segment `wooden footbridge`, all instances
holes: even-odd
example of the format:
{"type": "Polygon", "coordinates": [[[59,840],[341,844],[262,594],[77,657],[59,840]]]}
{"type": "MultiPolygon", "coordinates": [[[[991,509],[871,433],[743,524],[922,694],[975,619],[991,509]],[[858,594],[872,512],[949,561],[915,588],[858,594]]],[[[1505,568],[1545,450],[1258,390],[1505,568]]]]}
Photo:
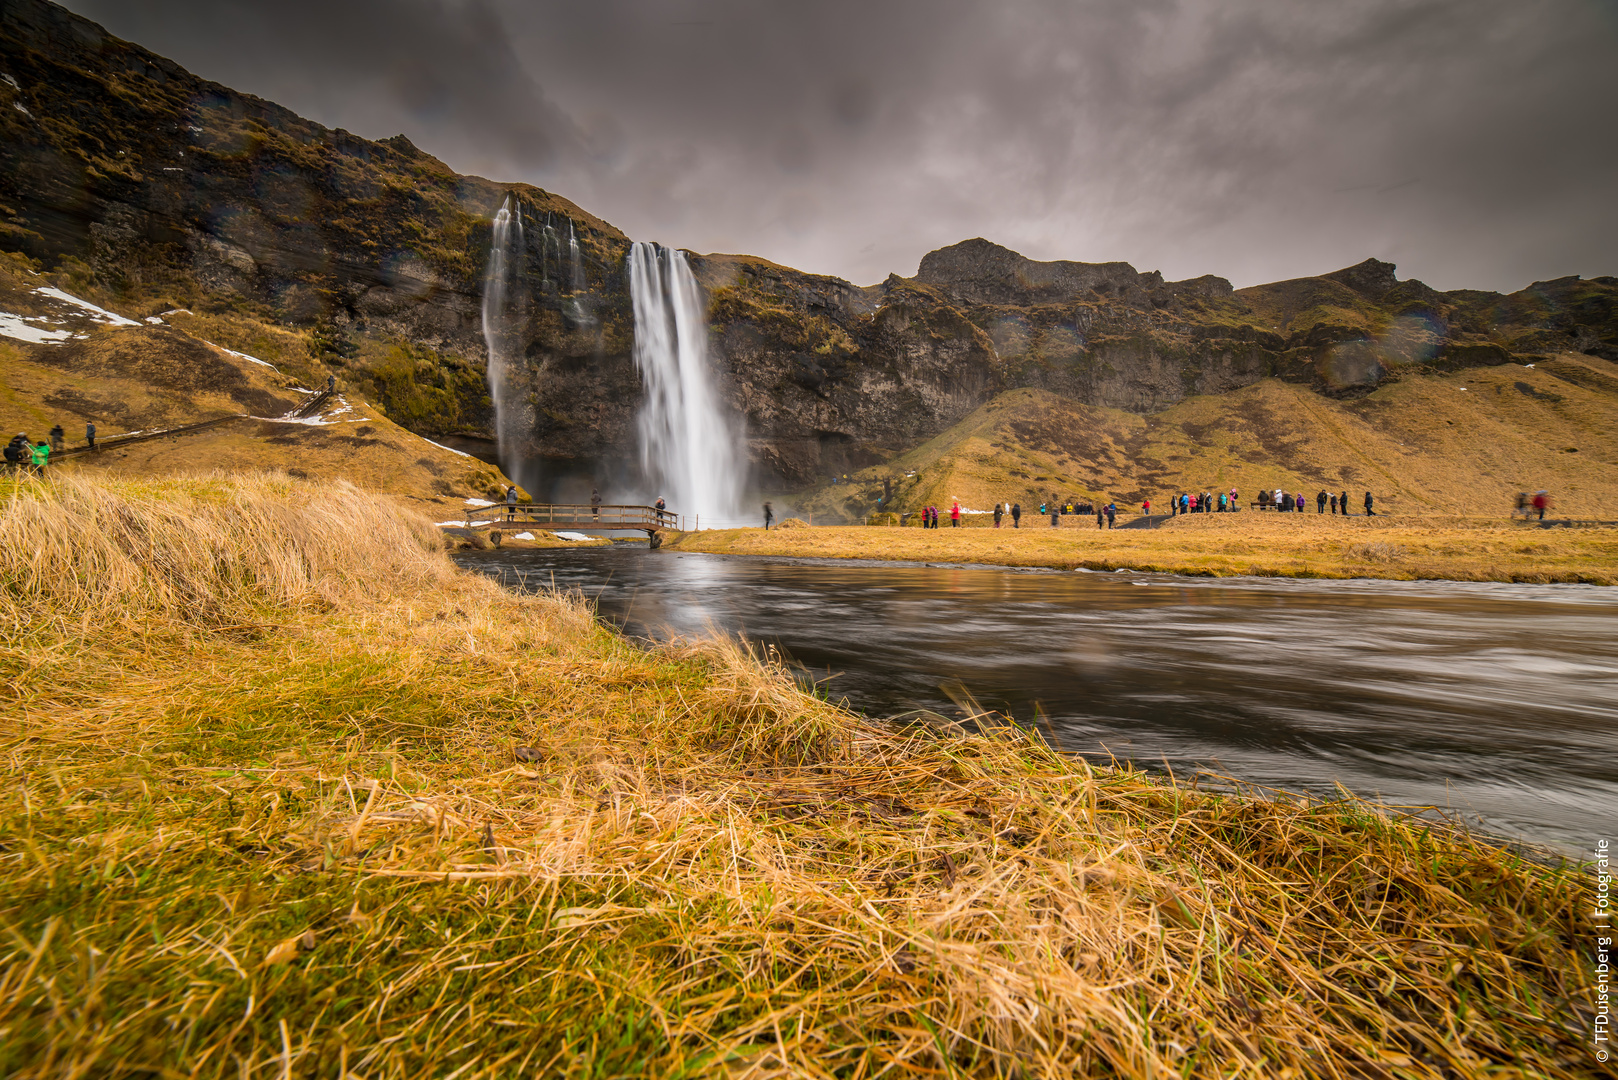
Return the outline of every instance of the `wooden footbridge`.
{"type": "Polygon", "coordinates": [[[539,528],[549,530],[584,530],[604,532],[646,532],[653,548],[660,546],[662,531],[683,531],[682,516],[652,506],[617,504],[567,504],[497,503],[492,505],[468,510],[466,520],[468,528],[507,526],[515,528],[539,528]]]}

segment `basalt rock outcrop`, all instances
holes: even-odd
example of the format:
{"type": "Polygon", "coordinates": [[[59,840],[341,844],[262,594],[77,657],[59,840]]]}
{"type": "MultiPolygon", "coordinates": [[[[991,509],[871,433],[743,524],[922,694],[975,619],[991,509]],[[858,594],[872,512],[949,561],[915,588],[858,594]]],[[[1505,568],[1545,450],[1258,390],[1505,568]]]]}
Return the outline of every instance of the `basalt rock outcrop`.
{"type": "MultiPolygon", "coordinates": [[[[640,381],[633,364],[625,234],[550,191],[459,175],[400,136],[376,142],[311,123],[278,106],[207,81],[44,0],[9,0],[0,10],[0,246],[73,273],[134,315],[180,305],[236,311],[303,331],[313,352],[412,431],[474,449],[493,447],[479,298],[495,210],[513,193],[526,223],[516,408],[526,455],[593,467],[634,458],[640,381]],[[561,236],[570,227],[580,246],[574,267],[561,236]]],[[[1336,397],[1361,394],[1408,369],[1492,364],[1570,350],[1618,360],[1618,278],[1540,281],[1517,293],[1438,292],[1375,259],[1330,274],[1239,289],[1213,275],[1173,283],[1124,263],[1039,262],[979,238],[926,254],[915,276],[862,287],[743,256],[693,256],[692,265],[709,294],[713,358],[726,399],[745,417],[752,457],[764,484],[797,487],[877,461],[939,433],[1006,389],[1034,386],[1088,404],[1151,413],[1192,395],[1217,394],[1276,376],[1336,397]]]]}

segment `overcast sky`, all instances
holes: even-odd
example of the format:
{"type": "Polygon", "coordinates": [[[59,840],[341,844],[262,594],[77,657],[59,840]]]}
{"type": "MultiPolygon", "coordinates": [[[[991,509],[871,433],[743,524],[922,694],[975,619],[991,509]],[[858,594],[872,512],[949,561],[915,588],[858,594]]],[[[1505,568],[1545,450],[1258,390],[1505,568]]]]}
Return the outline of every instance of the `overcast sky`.
{"type": "Polygon", "coordinates": [[[68,0],[68,7],[206,77],[283,104],[321,123],[378,139],[400,133],[461,171],[553,189],[635,236],[706,252],[742,252],[868,285],[895,271],[910,276],[926,251],[979,234],[1036,258],[1129,262],[1175,279],[1215,272],[1241,285],[1329,271],[1375,255],[1439,288],[1517,289],[1538,278],[1618,273],[1618,0],[578,0],[68,0]]]}

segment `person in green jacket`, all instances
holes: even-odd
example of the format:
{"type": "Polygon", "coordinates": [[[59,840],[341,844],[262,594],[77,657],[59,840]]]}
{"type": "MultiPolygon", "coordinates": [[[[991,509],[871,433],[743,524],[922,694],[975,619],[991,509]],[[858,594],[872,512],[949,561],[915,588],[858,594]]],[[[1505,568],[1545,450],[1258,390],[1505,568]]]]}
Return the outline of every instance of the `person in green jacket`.
{"type": "Polygon", "coordinates": [[[36,474],[43,476],[51,449],[49,443],[41,440],[32,451],[32,464],[36,474]]]}

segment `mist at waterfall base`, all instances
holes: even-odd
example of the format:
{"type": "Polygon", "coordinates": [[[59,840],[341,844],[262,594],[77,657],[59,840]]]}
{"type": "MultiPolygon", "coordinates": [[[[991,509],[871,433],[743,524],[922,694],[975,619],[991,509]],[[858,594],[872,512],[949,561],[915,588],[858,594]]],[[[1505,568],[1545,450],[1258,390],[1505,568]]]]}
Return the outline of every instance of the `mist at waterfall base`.
{"type": "Polygon", "coordinates": [[[725,407],[714,385],[707,354],[708,332],[705,299],[683,252],[647,242],[635,242],[628,258],[634,321],[633,359],[645,386],[646,398],[639,415],[642,473],[673,510],[706,527],[754,524],[757,514],[743,517],[742,500],[748,467],[738,419],[725,407]]]}

